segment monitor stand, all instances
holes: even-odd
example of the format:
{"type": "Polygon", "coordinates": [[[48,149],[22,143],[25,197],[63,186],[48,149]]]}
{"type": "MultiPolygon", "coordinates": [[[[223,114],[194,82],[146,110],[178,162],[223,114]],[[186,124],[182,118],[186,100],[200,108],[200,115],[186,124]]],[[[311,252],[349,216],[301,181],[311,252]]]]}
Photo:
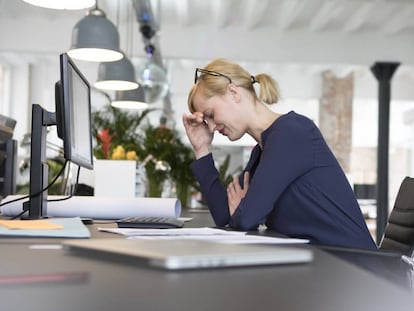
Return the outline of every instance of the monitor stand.
{"type": "Polygon", "coordinates": [[[30,196],[29,200],[23,203],[23,210],[28,211],[28,215],[24,215],[20,218],[25,219],[38,219],[47,217],[47,197],[48,191],[44,190],[48,184],[48,166],[46,162],[46,145],[47,127],[51,125],[56,125],[56,114],[43,109],[40,105],[34,104],[32,106],[32,120],[31,143],[30,172],[30,196]]]}

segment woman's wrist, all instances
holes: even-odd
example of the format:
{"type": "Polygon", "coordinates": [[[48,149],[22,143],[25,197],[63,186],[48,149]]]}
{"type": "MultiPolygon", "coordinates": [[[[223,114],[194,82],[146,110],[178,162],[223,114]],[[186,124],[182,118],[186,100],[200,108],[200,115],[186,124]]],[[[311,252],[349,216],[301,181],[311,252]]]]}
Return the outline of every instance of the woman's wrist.
{"type": "Polygon", "coordinates": [[[197,160],[209,154],[211,151],[209,147],[205,147],[195,150],[194,151],[195,157],[197,160]]]}

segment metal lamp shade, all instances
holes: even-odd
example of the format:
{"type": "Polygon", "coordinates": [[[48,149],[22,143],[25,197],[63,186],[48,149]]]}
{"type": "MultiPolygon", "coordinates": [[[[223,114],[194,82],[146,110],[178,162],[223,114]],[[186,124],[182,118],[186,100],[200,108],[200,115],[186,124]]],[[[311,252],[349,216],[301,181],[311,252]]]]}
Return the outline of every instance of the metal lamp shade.
{"type": "Polygon", "coordinates": [[[72,32],[72,45],[68,53],[69,56],[75,59],[88,61],[103,62],[114,61],[122,59],[123,55],[119,48],[119,35],[117,29],[110,20],[107,19],[103,11],[98,9],[94,9],[89,11],[87,15],[76,24],[72,32]]]}
{"type": "Polygon", "coordinates": [[[145,93],[143,88],[139,87],[139,88],[133,90],[125,91],[116,91],[115,94],[115,99],[111,103],[112,106],[117,108],[132,109],[138,110],[140,109],[144,109],[148,107],[148,104],[145,99],[145,93]]]}
{"type": "Polygon", "coordinates": [[[164,98],[168,91],[169,86],[168,85],[167,74],[163,68],[156,64],[151,61],[147,61],[137,68],[138,73],[137,78],[140,88],[144,89],[145,95],[148,103],[153,103],[158,101],[164,98]]]}
{"type": "Polygon", "coordinates": [[[88,8],[93,6],[97,2],[94,0],[63,0],[59,1],[53,0],[24,0],[24,2],[37,6],[46,8],[62,10],[76,10],[88,8]]]}
{"type": "Polygon", "coordinates": [[[135,80],[135,71],[133,66],[130,60],[125,56],[121,60],[113,62],[100,63],[98,69],[98,79],[94,86],[99,89],[104,90],[130,90],[138,88],[138,84],[135,80]]]}

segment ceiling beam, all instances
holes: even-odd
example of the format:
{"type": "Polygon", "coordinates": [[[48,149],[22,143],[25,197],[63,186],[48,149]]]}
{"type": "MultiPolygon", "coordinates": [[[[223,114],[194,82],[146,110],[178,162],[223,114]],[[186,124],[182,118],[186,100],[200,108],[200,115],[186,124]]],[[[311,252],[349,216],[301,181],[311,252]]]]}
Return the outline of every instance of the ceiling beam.
{"type": "Polygon", "coordinates": [[[324,2],[316,14],[311,20],[309,27],[311,31],[319,31],[326,30],[327,27],[331,21],[336,19],[339,15],[343,9],[343,5],[337,1],[330,1],[328,2],[324,2]]]}
{"type": "Polygon", "coordinates": [[[277,25],[278,30],[287,30],[291,29],[294,24],[294,23],[298,16],[300,16],[304,10],[306,3],[306,1],[298,0],[294,0],[290,1],[284,1],[281,3],[280,10],[278,14],[278,18],[277,25]]]}
{"type": "Polygon", "coordinates": [[[383,25],[384,32],[390,35],[395,34],[407,28],[412,27],[414,26],[413,19],[414,21],[414,6],[412,5],[405,5],[403,10],[402,11],[399,7],[398,12],[399,13],[396,13],[392,16],[391,16],[389,20],[385,22],[384,27],[383,25]]]}
{"type": "Polygon", "coordinates": [[[239,8],[239,1],[229,0],[224,1],[222,0],[209,0],[209,3],[211,3],[213,24],[217,26],[218,29],[224,28],[229,25],[229,23],[231,19],[231,17],[235,16],[236,11],[235,8],[239,8]]]}
{"type": "Polygon", "coordinates": [[[255,0],[246,0],[244,5],[243,6],[244,25],[246,29],[255,29],[259,24],[263,22],[264,17],[269,6],[269,0],[263,0],[259,1],[255,0]]]}
{"type": "Polygon", "coordinates": [[[191,0],[180,0],[182,1],[178,1],[175,6],[178,20],[181,26],[185,27],[190,25],[191,21],[190,6],[189,1],[191,0]]]}
{"type": "Polygon", "coordinates": [[[357,31],[357,30],[361,28],[363,24],[369,20],[369,15],[372,11],[374,7],[374,2],[364,2],[364,3],[356,5],[355,6],[355,12],[348,18],[343,27],[344,31],[348,33],[357,31]]]}

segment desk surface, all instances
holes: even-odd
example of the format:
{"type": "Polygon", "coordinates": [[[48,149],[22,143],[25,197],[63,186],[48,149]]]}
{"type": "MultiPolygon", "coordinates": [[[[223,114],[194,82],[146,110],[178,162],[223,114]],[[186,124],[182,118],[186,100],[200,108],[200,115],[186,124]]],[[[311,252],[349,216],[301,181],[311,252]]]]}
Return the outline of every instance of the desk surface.
{"type": "MultiPolygon", "coordinates": [[[[51,239],[0,239],[1,264],[0,269],[0,301],[2,310],[37,310],[41,311],[56,310],[148,310],[272,310],[390,310],[412,310],[414,306],[414,296],[409,284],[410,276],[409,271],[395,270],[395,280],[390,280],[378,275],[371,269],[362,269],[363,265],[352,263],[351,257],[371,267],[363,258],[375,258],[376,267],[391,269],[387,263],[393,263],[392,268],[400,267],[394,256],[377,256],[338,249],[328,249],[314,248],[315,260],[309,264],[257,267],[199,270],[172,272],[150,268],[144,264],[118,257],[103,256],[95,257],[76,255],[65,250],[53,248],[61,240],[51,239]],[[46,245],[52,248],[38,249],[36,245],[46,245]],[[400,277],[406,272],[407,278],[400,277]]],[[[211,220],[210,215],[205,213],[192,213],[193,220],[189,225],[208,225],[211,220]]],[[[96,232],[96,224],[89,227],[93,238],[114,238],[112,234],[96,232]]]]}

